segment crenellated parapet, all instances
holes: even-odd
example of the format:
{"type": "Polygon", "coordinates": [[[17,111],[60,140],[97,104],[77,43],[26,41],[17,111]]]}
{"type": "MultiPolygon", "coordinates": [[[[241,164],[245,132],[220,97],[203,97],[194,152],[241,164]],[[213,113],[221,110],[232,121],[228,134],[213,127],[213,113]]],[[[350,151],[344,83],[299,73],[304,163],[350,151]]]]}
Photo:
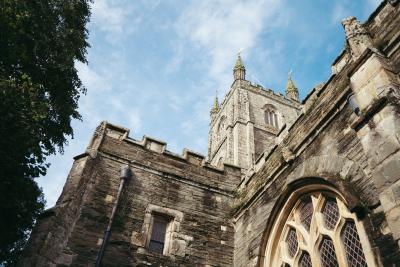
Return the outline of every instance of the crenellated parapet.
{"type": "MultiPolygon", "coordinates": [[[[219,175],[224,175],[240,177],[241,173],[240,167],[226,163],[220,166],[214,166],[209,163],[204,155],[186,148],[179,154],[167,150],[167,143],[161,140],[148,136],[143,136],[142,140],[136,140],[129,137],[129,129],[103,121],[96,130],[92,140],[89,145],[84,155],[95,154],[94,150],[98,153],[106,152],[106,154],[113,154],[121,160],[128,163],[137,161],[134,154],[139,152],[135,149],[139,148],[148,152],[159,155],[161,157],[177,162],[187,164],[189,168],[197,167],[219,175]],[[126,147],[126,153],[120,153],[122,146],[126,147]]],[[[209,183],[206,179],[204,182],[209,183]]],[[[214,183],[217,187],[219,185],[214,183]]]]}

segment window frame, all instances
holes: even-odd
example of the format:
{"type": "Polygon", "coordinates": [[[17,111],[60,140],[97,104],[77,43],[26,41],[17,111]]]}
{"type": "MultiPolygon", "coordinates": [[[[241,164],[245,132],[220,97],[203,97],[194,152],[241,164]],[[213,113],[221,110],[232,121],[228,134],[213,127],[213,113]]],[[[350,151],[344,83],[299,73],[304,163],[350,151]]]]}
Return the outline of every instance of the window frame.
{"type": "MultiPolygon", "coordinates": [[[[149,231],[148,230],[148,235],[146,247],[148,251],[149,252],[153,254],[158,254],[163,255],[167,254],[167,253],[169,249],[169,242],[167,241],[171,240],[171,221],[174,219],[169,216],[164,215],[166,214],[162,214],[155,212],[153,213],[152,214],[151,221],[151,225],[149,231]],[[150,244],[153,240],[152,238],[154,230],[154,223],[156,219],[160,219],[160,221],[162,220],[166,223],[165,227],[165,231],[163,243],[163,249],[162,253],[157,253],[156,251],[152,251],[150,248],[150,244]]],[[[162,243],[158,241],[154,241],[160,243],[162,243]]]]}
{"type": "Polygon", "coordinates": [[[266,104],[262,109],[264,110],[264,122],[267,128],[278,129],[279,129],[280,121],[279,123],[279,118],[277,110],[274,106],[270,104],[266,104]]]}
{"type": "MultiPolygon", "coordinates": [[[[179,236],[180,228],[181,223],[183,219],[183,213],[180,211],[164,207],[158,206],[153,204],[149,204],[146,210],[142,227],[142,236],[141,247],[140,251],[142,251],[146,253],[155,254],[155,253],[149,251],[149,245],[151,237],[154,221],[154,216],[161,216],[165,218],[170,219],[166,229],[166,237],[165,235],[163,254],[164,255],[168,256],[173,254],[172,245],[176,236],[179,236]]],[[[161,255],[160,253],[156,255],[161,255]]]]}
{"type": "Polygon", "coordinates": [[[356,226],[357,232],[361,243],[361,247],[364,254],[365,260],[369,267],[374,267],[379,266],[375,257],[362,221],[358,220],[355,214],[349,211],[346,203],[343,197],[336,191],[325,185],[314,185],[309,188],[300,188],[291,193],[275,219],[266,241],[264,256],[261,266],[287,266],[284,264],[289,264],[289,266],[299,266],[299,260],[303,251],[309,253],[312,259],[313,266],[321,266],[319,250],[321,242],[324,236],[329,237],[335,244],[336,256],[340,266],[348,266],[346,255],[341,236],[345,222],[349,220],[353,221],[356,226]],[[323,221],[322,209],[327,199],[335,198],[340,210],[340,216],[334,231],[330,231],[320,226],[323,221]],[[304,226],[294,223],[294,216],[299,216],[298,212],[302,204],[301,200],[311,195],[316,195],[319,197],[312,197],[314,210],[310,230],[308,233],[304,226]],[[289,259],[285,251],[286,247],[285,240],[290,227],[296,228],[298,237],[299,246],[297,252],[293,258],[289,259]],[[299,241],[303,238],[312,240],[307,243],[299,241]],[[312,232],[315,227],[320,227],[316,233],[312,232]],[[309,235],[309,237],[304,237],[305,235],[309,235]]]}

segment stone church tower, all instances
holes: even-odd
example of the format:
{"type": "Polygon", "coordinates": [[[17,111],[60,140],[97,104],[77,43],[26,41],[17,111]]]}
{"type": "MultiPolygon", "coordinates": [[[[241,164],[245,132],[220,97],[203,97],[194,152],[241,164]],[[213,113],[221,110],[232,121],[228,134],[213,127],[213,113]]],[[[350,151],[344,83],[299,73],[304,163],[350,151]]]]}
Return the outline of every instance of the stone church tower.
{"type": "Polygon", "coordinates": [[[246,81],[246,69],[239,54],[233,72],[233,84],[220,105],[216,97],[211,110],[208,157],[185,148],[181,155],[169,151],[165,142],[146,136],[140,141],[129,137],[129,129],[106,122],[99,125],[86,149],[76,157],[62,192],[55,206],[45,211],[38,220],[18,266],[158,266],[253,267],[400,267],[400,6],[399,0],[385,0],[363,25],[352,16],[342,21],[346,40],[345,48],[332,63],[332,75],[327,81],[313,88],[303,101],[299,102],[298,91],[289,73],[285,96],[246,81]]]}
{"type": "Polygon", "coordinates": [[[252,169],[256,160],[265,151],[272,148],[277,142],[277,136],[283,131],[287,130],[299,115],[301,110],[301,105],[298,98],[298,91],[289,75],[287,90],[287,96],[276,94],[272,89],[265,89],[258,85],[254,85],[245,79],[246,70],[239,53],[233,71],[233,81],[232,86],[220,105],[216,99],[210,113],[211,117],[209,136],[208,157],[211,163],[216,166],[222,166],[223,163],[230,163],[241,167],[245,170],[252,169]]]}

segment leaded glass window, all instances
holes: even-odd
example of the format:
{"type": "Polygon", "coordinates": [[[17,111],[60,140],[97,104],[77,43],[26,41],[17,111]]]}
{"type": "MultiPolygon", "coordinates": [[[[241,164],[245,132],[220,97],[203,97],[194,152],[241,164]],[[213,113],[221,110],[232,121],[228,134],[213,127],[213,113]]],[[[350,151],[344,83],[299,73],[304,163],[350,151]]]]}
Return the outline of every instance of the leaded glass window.
{"type": "Polygon", "coordinates": [[[366,258],[364,251],[371,249],[363,227],[354,214],[350,212],[343,201],[334,194],[328,191],[311,193],[301,196],[296,196],[297,201],[291,201],[287,212],[283,208],[281,212],[286,220],[272,229],[273,233],[270,237],[275,247],[267,247],[264,266],[307,267],[337,267],[341,266],[346,267],[375,267],[375,261],[372,257],[366,258]],[[364,234],[364,238],[361,242],[360,233],[360,229],[364,234]],[[270,257],[267,253],[271,253],[270,257]]]}
{"type": "Polygon", "coordinates": [[[334,245],[332,240],[326,237],[325,236],[322,240],[320,247],[320,255],[321,265],[324,267],[338,267],[338,264],[334,245]]]}
{"type": "Polygon", "coordinates": [[[330,229],[330,230],[334,229],[338,221],[340,216],[338,206],[335,199],[331,198],[328,198],[326,201],[322,210],[322,214],[324,215],[324,221],[326,228],[330,229]]]}
{"type": "Polygon", "coordinates": [[[348,264],[349,267],[362,267],[367,266],[364,253],[361,247],[361,244],[359,236],[354,222],[350,221],[347,221],[344,226],[343,229],[342,236],[342,240],[344,245],[347,258],[348,264]]]}
{"type": "Polygon", "coordinates": [[[287,239],[286,240],[288,247],[288,252],[291,257],[292,257],[296,254],[298,246],[298,240],[297,242],[296,232],[294,229],[290,229],[288,233],[287,239]]]}
{"type": "Polygon", "coordinates": [[[306,252],[303,252],[300,258],[299,262],[299,266],[302,267],[312,267],[311,259],[310,255],[306,252]]]}
{"type": "Polygon", "coordinates": [[[304,200],[303,200],[301,205],[299,213],[300,213],[300,220],[304,227],[308,230],[310,230],[310,228],[313,212],[313,207],[311,197],[308,197],[304,200]]]}

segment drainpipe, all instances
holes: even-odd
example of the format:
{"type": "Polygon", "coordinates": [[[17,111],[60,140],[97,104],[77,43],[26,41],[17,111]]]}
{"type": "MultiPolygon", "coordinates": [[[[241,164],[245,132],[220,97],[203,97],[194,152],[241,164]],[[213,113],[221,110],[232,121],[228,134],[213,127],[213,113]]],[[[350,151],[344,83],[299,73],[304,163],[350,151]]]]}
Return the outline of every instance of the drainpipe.
{"type": "Polygon", "coordinates": [[[108,225],[104,234],[102,243],[96,259],[96,263],[95,265],[96,267],[100,267],[101,266],[101,262],[103,258],[106,246],[109,238],[112,225],[116,212],[120,199],[121,194],[124,186],[127,180],[130,178],[131,174],[130,170],[128,165],[125,165],[121,167],[120,176],[120,183],[117,195],[111,214],[108,225]]]}

